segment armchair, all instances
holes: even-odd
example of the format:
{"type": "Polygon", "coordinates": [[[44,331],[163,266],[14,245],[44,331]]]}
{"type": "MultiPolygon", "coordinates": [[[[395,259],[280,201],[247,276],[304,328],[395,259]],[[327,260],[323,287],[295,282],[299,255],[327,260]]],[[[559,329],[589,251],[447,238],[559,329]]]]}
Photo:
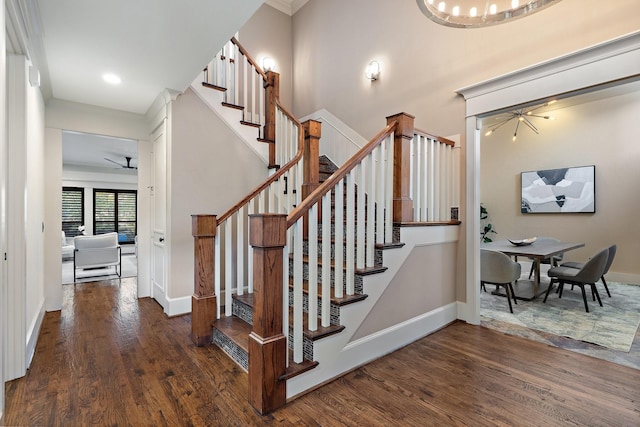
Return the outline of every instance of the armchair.
{"type": "Polygon", "coordinates": [[[90,236],[76,236],[74,239],[74,283],[76,280],[76,273],[77,269],[96,269],[101,268],[114,267],[116,273],[120,278],[121,274],[121,248],[118,243],[118,234],[114,232],[105,234],[90,236]]]}

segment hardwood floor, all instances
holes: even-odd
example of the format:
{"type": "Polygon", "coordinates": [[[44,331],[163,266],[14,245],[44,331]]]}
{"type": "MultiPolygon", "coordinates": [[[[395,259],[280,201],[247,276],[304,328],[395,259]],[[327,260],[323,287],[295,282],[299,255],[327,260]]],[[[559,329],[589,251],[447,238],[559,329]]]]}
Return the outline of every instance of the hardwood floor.
{"type": "Polygon", "coordinates": [[[190,342],[190,317],[167,318],[153,299],[136,299],[136,283],[134,278],[108,282],[97,282],[65,287],[62,312],[47,313],[31,368],[25,377],[7,383],[5,425],[85,426],[89,425],[180,426],[310,425],[314,426],[381,425],[555,426],[561,425],[606,426],[640,426],[640,371],[487,329],[458,322],[373,363],[356,370],[264,417],[257,414],[247,402],[247,376],[220,350],[212,346],[197,348],[190,342]]]}

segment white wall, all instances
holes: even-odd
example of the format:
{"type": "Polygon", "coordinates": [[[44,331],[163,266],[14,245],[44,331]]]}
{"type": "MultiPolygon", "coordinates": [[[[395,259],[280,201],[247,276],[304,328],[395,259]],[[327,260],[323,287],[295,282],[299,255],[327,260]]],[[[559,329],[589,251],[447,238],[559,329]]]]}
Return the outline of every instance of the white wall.
{"type": "Polygon", "coordinates": [[[171,188],[170,215],[170,251],[171,267],[168,285],[168,298],[190,298],[193,293],[194,275],[193,240],[191,226],[191,214],[212,214],[221,215],[267,178],[268,171],[262,159],[236,136],[234,132],[198,98],[189,88],[184,94],[172,103],[171,151],[171,173],[168,188],[171,188]]]}
{"type": "Polygon", "coordinates": [[[44,154],[43,150],[44,106],[39,88],[32,88],[28,81],[28,68],[30,64],[24,55],[9,55],[7,59],[8,115],[8,164],[7,195],[8,257],[7,328],[5,370],[5,380],[23,376],[33,354],[44,312],[43,262],[44,258],[44,154]]]}
{"type": "Polygon", "coordinates": [[[551,236],[567,241],[585,242],[587,247],[569,252],[564,256],[568,259],[584,261],[601,248],[615,243],[619,246],[610,276],[618,276],[620,280],[640,280],[640,265],[637,261],[637,255],[640,251],[640,241],[637,234],[632,231],[637,229],[637,213],[640,209],[637,185],[640,180],[640,147],[633,135],[640,135],[640,90],[622,95],[553,111],[554,121],[539,120],[534,122],[541,133],[537,135],[526,128],[520,127],[517,142],[510,141],[516,124],[510,123],[497,130],[493,135],[481,138],[481,198],[498,233],[497,238],[513,238],[531,236],[551,236]],[[592,214],[521,214],[520,209],[520,172],[525,171],[581,166],[596,165],[596,212],[592,214]]]}
{"type": "Polygon", "coordinates": [[[27,156],[26,168],[27,176],[26,182],[27,186],[26,199],[27,203],[26,222],[26,244],[27,248],[26,269],[26,275],[27,365],[28,367],[34,353],[40,327],[44,316],[45,308],[44,275],[44,264],[45,228],[55,226],[45,221],[45,195],[44,140],[44,104],[40,88],[27,85],[27,138],[26,142],[27,156]]]}
{"type": "MultiPolygon", "coordinates": [[[[7,301],[7,283],[6,276],[7,264],[2,255],[6,252],[6,165],[7,157],[5,132],[0,132],[0,422],[3,418],[5,403],[5,391],[4,382],[5,375],[4,368],[6,355],[5,352],[7,301]]],[[[0,129],[5,129],[6,103],[6,31],[2,31],[0,35],[0,129]]],[[[0,0],[0,28],[5,28],[5,0],[0,0]]]]}
{"type": "MultiPolygon", "coordinates": [[[[130,113],[66,101],[54,99],[49,99],[45,107],[45,125],[46,175],[47,191],[46,214],[47,222],[57,224],[54,229],[48,228],[51,234],[47,233],[45,252],[46,268],[45,273],[47,301],[47,311],[60,310],[62,302],[62,291],[60,265],[61,253],[60,240],[61,206],[62,174],[62,129],[137,140],[148,140],[148,125],[144,115],[130,113]]],[[[148,218],[139,217],[139,222],[148,222],[148,218]]]]}

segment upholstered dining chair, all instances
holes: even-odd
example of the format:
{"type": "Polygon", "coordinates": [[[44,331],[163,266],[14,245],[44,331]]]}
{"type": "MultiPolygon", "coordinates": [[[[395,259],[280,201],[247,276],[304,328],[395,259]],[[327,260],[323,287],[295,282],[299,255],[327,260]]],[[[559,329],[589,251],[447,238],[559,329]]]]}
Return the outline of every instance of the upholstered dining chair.
{"type": "MultiPolygon", "coordinates": [[[[540,264],[548,264],[552,267],[558,266],[563,259],[564,254],[560,253],[551,257],[540,260],[540,264]]],[[[551,242],[558,243],[561,241],[557,239],[549,237],[537,237],[536,242],[551,242]]],[[[535,260],[532,259],[531,269],[529,275],[529,280],[533,274],[535,265],[535,260]]]]}
{"type": "Polygon", "coordinates": [[[487,249],[481,249],[481,286],[488,284],[492,284],[498,286],[503,286],[505,289],[510,312],[513,313],[511,298],[513,298],[514,303],[517,304],[512,284],[516,280],[521,276],[521,267],[519,263],[513,261],[505,254],[501,252],[487,249]]]}
{"type": "Polygon", "coordinates": [[[581,269],[559,266],[551,268],[547,273],[551,280],[543,301],[545,304],[554,283],[558,283],[559,287],[559,298],[563,297],[562,296],[564,284],[569,284],[579,286],[581,290],[586,312],[589,312],[585,289],[585,286],[589,285],[592,292],[596,297],[600,306],[602,306],[601,299],[595,286],[595,282],[600,279],[606,266],[609,254],[609,248],[604,248],[586,262],[581,269]]]}
{"type": "MultiPolygon", "coordinates": [[[[608,296],[611,297],[611,294],[606,283],[605,276],[609,270],[612,264],[616,254],[617,250],[617,246],[615,244],[609,247],[609,252],[607,261],[604,272],[600,279],[602,281],[608,296]]],[[[585,263],[575,262],[567,262],[561,264],[562,267],[566,267],[579,269],[583,267],[585,263]]],[[[594,298],[595,301],[595,295],[594,298]]]]}

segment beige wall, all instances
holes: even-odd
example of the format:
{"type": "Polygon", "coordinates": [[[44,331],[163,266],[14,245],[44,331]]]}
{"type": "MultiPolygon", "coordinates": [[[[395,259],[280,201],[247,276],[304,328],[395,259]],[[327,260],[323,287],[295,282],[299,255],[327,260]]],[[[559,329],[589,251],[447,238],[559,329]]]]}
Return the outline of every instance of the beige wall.
{"type": "Polygon", "coordinates": [[[574,51],[637,30],[640,25],[638,14],[638,0],[618,0],[611,2],[596,0],[564,0],[534,15],[502,25],[468,30],[440,26],[422,15],[414,1],[356,0],[311,0],[293,17],[294,103],[296,115],[303,116],[322,108],[327,109],[369,139],[384,126],[384,116],[403,111],[415,115],[417,127],[439,135],[464,134],[464,101],[453,93],[456,89],[574,51]],[[364,78],[364,68],[372,58],[382,62],[381,78],[373,84],[364,78]]]}
{"type": "Polygon", "coordinates": [[[376,303],[352,338],[353,341],[417,317],[456,301],[455,283],[456,279],[456,270],[455,263],[458,244],[454,242],[450,243],[416,246],[407,258],[400,269],[376,303]]]}
{"type": "Polygon", "coordinates": [[[266,179],[268,170],[261,158],[238,138],[229,127],[202,102],[189,88],[183,95],[179,96],[172,106],[172,117],[171,190],[171,259],[170,298],[178,298],[193,294],[193,240],[191,226],[191,214],[212,214],[221,215],[259,184],[266,179]]]}
{"type": "Polygon", "coordinates": [[[293,83],[292,60],[292,21],[291,17],[264,3],[239,31],[239,40],[253,58],[261,65],[261,59],[266,56],[273,58],[276,62],[276,72],[280,74],[280,99],[283,106],[291,111],[293,110],[292,89],[293,83]]]}
{"type": "MultiPolygon", "coordinates": [[[[497,26],[466,30],[440,26],[422,15],[414,1],[396,2],[377,0],[310,0],[293,18],[294,113],[301,117],[324,107],[368,139],[384,126],[384,117],[402,111],[415,115],[417,127],[437,135],[465,135],[464,100],[455,94],[456,89],[573,52],[580,49],[638,30],[640,21],[636,12],[639,0],[618,0],[614,3],[595,0],[565,0],[532,16],[497,26]],[[374,58],[383,64],[380,80],[372,83],[364,78],[364,67],[374,58]]],[[[466,301],[465,275],[459,273],[457,281],[457,301],[466,301]]],[[[458,270],[464,272],[464,238],[459,251],[458,270]]],[[[463,136],[461,159],[464,165],[466,140],[463,136]]],[[[460,214],[464,218],[466,208],[463,201],[460,214]]],[[[462,188],[461,200],[465,201],[465,192],[462,188]]],[[[463,236],[467,226],[463,224],[461,230],[463,236]]]]}
{"type": "Polygon", "coordinates": [[[611,272],[640,275],[640,266],[637,255],[640,251],[640,240],[638,236],[637,214],[640,210],[640,199],[637,186],[640,181],[640,146],[637,142],[640,131],[640,90],[623,95],[553,111],[554,121],[536,120],[535,124],[540,130],[539,136],[521,126],[516,143],[511,141],[515,125],[507,124],[488,137],[483,136],[481,142],[481,198],[498,233],[497,239],[537,236],[552,236],[563,240],[585,242],[587,247],[566,253],[566,258],[583,261],[601,248],[616,243],[619,247],[611,272]],[[520,214],[520,172],[525,171],[579,166],[596,165],[596,214],[520,214]]]}

